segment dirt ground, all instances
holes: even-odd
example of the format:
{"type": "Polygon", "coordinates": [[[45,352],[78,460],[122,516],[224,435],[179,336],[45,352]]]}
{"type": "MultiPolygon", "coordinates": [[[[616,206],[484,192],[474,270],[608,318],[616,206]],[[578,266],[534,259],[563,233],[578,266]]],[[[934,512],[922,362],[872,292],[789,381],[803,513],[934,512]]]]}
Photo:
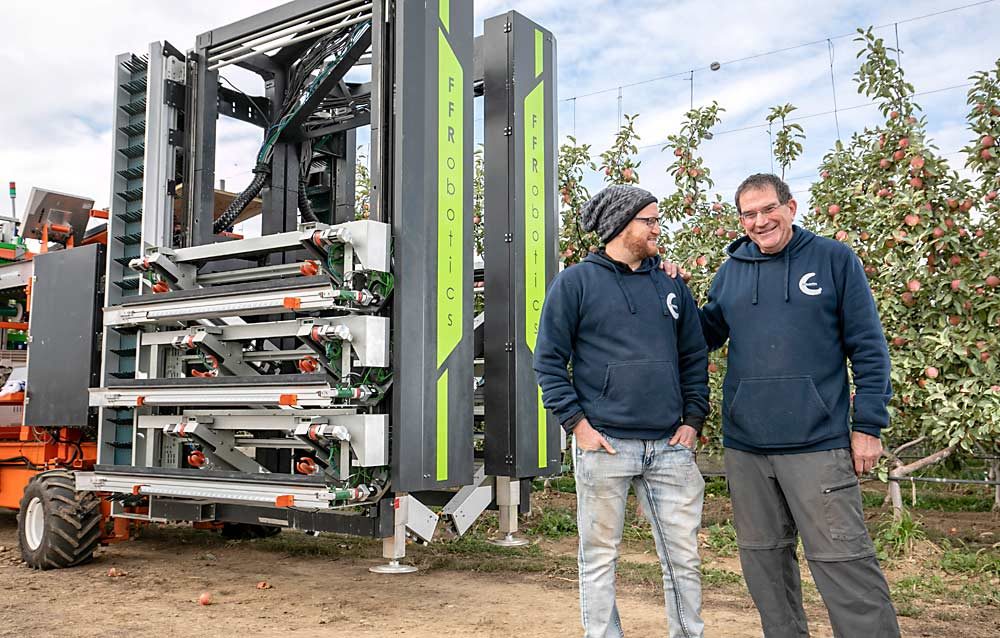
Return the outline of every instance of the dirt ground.
{"type": "MultiPolygon", "coordinates": [[[[140,539],[101,549],[93,562],[75,569],[44,572],[30,570],[18,561],[15,514],[0,512],[0,636],[91,637],[184,636],[311,636],[363,638],[389,636],[420,638],[454,636],[547,638],[580,635],[575,574],[575,537],[536,537],[531,548],[497,550],[479,540],[410,548],[408,561],[422,567],[417,574],[390,576],[370,574],[367,567],[381,563],[377,542],[329,535],[313,538],[292,531],[261,541],[228,542],[214,534],[182,528],[150,528],[140,539]],[[198,597],[210,591],[212,605],[199,606],[198,597]],[[120,576],[108,576],[112,567],[120,576]]],[[[652,542],[634,538],[624,544],[619,569],[619,604],[628,636],[663,636],[666,632],[662,600],[656,584],[656,560],[652,542]]],[[[749,595],[738,578],[739,562],[735,556],[706,549],[706,569],[720,578],[706,578],[704,612],[709,638],[748,638],[762,635],[749,595]]],[[[941,600],[925,601],[930,612],[900,618],[904,636],[956,635],[972,638],[1000,635],[1000,608],[990,605],[979,609],[941,600]]],[[[805,587],[812,635],[818,638],[832,636],[815,588],[805,587]]],[[[996,516],[986,513],[966,522],[980,535],[1000,532],[996,516]]],[[[891,582],[920,572],[917,564],[904,561],[888,570],[891,582]]],[[[727,501],[706,505],[706,520],[724,515],[727,501]]],[[[571,503],[572,495],[554,495],[540,509],[571,503]]],[[[937,525],[950,525],[946,516],[937,525]]]]}

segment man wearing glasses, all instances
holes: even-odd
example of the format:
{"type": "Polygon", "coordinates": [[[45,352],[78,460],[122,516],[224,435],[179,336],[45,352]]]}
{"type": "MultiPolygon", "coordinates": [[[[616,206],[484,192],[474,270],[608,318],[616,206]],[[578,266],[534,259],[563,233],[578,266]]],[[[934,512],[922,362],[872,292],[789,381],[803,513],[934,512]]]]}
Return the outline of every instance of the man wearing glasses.
{"type": "Polygon", "coordinates": [[[615,569],[629,486],[633,488],[652,527],[662,568],[669,632],[672,638],[702,637],[700,568],[697,539],[701,518],[704,482],[695,461],[694,447],[708,409],[707,352],[694,300],[684,282],[667,278],[660,269],[657,241],[661,228],[655,197],[643,189],[620,185],[606,188],[585,204],[581,216],[583,229],[598,232],[605,248],[560,273],[552,282],[542,310],[534,362],[545,405],[575,437],[574,454],[578,507],[580,608],[586,638],[610,638],[624,635],[615,599],[615,569]]]}
{"type": "MultiPolygon", "coordinates": [[[[766,638],[796,638],[809,636],[803,607],[796,548],[798,535],[837,638],[897,638],[899,630],[887,586],[864,522],[858,476],[874,467],[881,453],[880,431],[889,424],[887,405],[891,395],[889,354],[876,307],[859,258],[845,245],[793,225],[797,205],[785,183],[773,174],[754,174],[738,187],[735,200],[745,235],[728,246],[729,259],[718,270],[701,313],[703,332],[711,350],[729,343],[722,413],[726,468],[744,577],[757,607],[766,638]],[[855,393],[852,400],[846,361],[850,359],[855,393]]],[[[665,268],[673,277],[677,270],[672,264],[665,268]]]]}

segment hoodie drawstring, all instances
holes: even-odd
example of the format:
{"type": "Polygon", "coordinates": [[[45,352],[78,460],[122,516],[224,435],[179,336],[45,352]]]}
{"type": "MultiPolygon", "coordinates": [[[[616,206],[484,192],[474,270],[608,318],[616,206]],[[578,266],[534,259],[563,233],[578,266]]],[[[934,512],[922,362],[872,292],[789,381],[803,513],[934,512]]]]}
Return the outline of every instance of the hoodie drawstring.
{"type": "MultiPolygon", "coordinates": [[[[789,289],[790,273],[790,259],[789,252],[786,251],[784,255],[784,264],[785,268],[784,277],[784,299],[785,303],[789,303],[790,299],[789,289]]],[[[759,275],[759,261],[753,261],[754,273],[754,286],[752,298],[752,305],[758,305],[759,275]]]]}
{"type": "Polygon", "coordinates": [[[785,268],[785,272],[784,299],[785,303],[788,303],[790,298],[789,295],[790,262],[789,256],[790,252],[791,251],[785,250],[784,258],[785,268]]]}
{"type": "Polygon", "coordinates": [[[669,307],[667,301],[667,293],[662,284],[661,278],[656,276],[657,269],[653,269],[649,271],[649,275],[656,290],[658,297],[661,301],[662,313],[665,317],[670,314],[669,307]]]}
{"type": "Polygon", "coordinates": [[[633,301],[624,284],[623,276],[616,266],[612,268],[616,275],[616,280],[626,299],[631,314],[636,314],[636,310],[633,301]]]}

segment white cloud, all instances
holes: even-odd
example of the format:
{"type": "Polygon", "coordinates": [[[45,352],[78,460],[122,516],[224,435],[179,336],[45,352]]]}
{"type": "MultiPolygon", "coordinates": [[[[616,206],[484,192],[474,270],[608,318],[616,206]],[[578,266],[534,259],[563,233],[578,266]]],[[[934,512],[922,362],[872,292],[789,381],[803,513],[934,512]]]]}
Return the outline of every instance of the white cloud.
{"type": "MultiPolygon", "coordinates": [[[[695,68],[695,104],[705,104],[716,98],[726,110],[720,131],[759,126],[771,105],[790,101],[800,107],[799,115],[813,115],[833,109],[825,38],[851,33],[857,25],[885,25],[942,9],[936,0],[919,0],[901,5],[864,2],[729,0],[722,2],[639,0],[476,0],[477,33],[483,19],[512,8],[552,30],[558,40],[559,94],[563,98],[611,88],[608,92],[575,100],[576,134],[600,151],[610,143],[618,122],[617,87],[695,68]],[[818,44],[724,65],[717,74],[703,70],[712,60],[724,62],[817,40],[818,44]]],[[[191,47],[197,34],[274,6],[273,0],[133,2],[63,0],[43,3],[5,2],[4,38],[0,42],[0,80],[6,89],[0,113],[0,180],[18,180],[22,207],[32,185],[94,196],[99,206],[108,204],[112,75],[116,53],[146,50],[150,41],[166,39],[183,51],[191,47]]],[[[904,68],[919,92],[964,83],[972,71],[991,66],[1000,53],[994,33],[1000,20],[1000,2],[898,24],[904,68]]],[[[689,102],[689,83],[682,77],[625,87],[622,110],[638,114],[643,144],[655,144],[677,129],[689,102]]],[[[727,195],[747,172],[771,168],[765,127],[720,134],[703,146],[718,187],[727,195]]],[[[234,189],[245,184],[260,131],[240,124],[221,124],[217,175],[234,189]]],[[[917,98],[925,106],[933,135],[946,155],[963,145],[964,89],[917,98]]],[[[821,115],[801,120],[807,134],[805,154],[791,170],[793,188],[806,187],[816,165],[837,137],[832,115],[821,115]]],[[[834,39],[834,73],[839,108],[868,104],[852,84],[857,46],[849,37],[834,39]]],[[[642,183],[665,195],[673,186],[664,171],[670,158],[656,147],[643,150],[642,183]]],[[[877,121],[877,109],[865,107],[840,112],[841,136],[877,121]]],[[[560,103],[560,133],[572,133],[574,103],[560,103]]],[[[253,78],[233,68],[225,74],[247,90],[259,90],[253,78]]],[[[878,32],[892,44],[896,33],[891,25],[878,32]]]]}

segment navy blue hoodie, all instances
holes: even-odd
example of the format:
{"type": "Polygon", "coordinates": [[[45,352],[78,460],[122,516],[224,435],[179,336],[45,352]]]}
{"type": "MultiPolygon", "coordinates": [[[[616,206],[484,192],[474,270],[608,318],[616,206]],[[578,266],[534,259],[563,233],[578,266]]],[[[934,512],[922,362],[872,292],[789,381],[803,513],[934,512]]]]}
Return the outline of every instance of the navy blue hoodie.
{"type": "Polygon", "coordinates": [[[707,350],[693,298],[683,281],[669,279],[659,269],[660,257],[646,258],[635,271],[603,254],[589,254],[584,261],[563,271],[553,280],[543,306],[533,364],[543,395],[543,404],[569,429],[584,415],[592,426],[611,437],[653,440],[671,436],[682,422],[699,430],[708,412],[707,350]],[[572,378],[566,368],[572,364],[572,378]]]}
{"type": "Polygon", "coordinates": [[[889,352],[877,311],[860,259],[845,245],[796,226],[789,244],[779,253],[763,254],[747,236],[734,241],[727,249],[730,258],[720,267],[709,292],[708,302],[701,310],[702,326],[710,349],[720,348],[729,338],[728,368],[723,388],[723,430],[725,447],[763,454],[799,453],[850,447],[850,429],[877,436],[888,423],[887,405],[891,396],[889,352]],[[856,392],[852,416],[846,359],[850,359],[856,392]]]}

